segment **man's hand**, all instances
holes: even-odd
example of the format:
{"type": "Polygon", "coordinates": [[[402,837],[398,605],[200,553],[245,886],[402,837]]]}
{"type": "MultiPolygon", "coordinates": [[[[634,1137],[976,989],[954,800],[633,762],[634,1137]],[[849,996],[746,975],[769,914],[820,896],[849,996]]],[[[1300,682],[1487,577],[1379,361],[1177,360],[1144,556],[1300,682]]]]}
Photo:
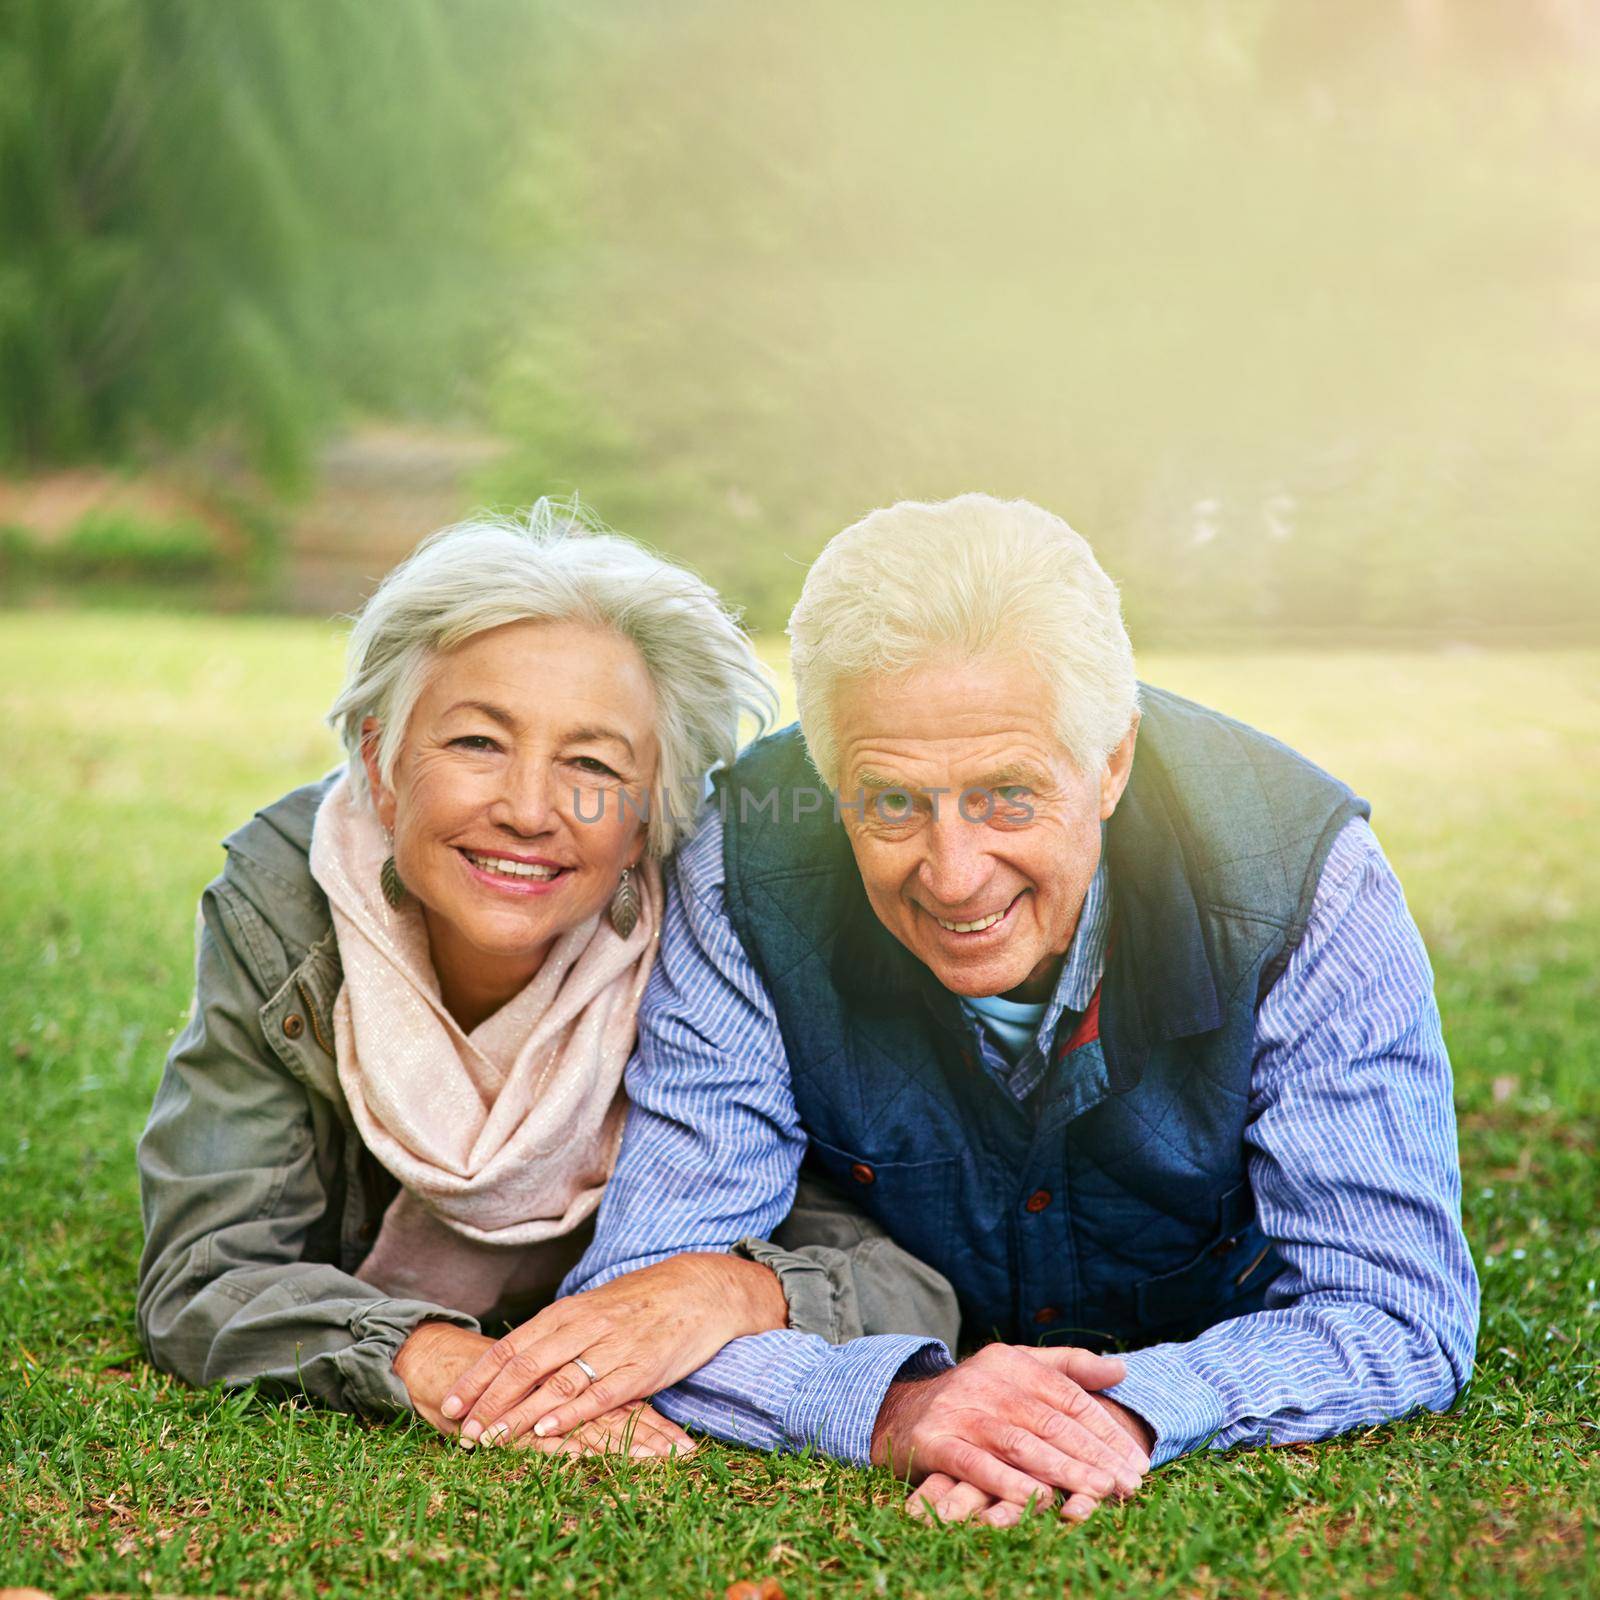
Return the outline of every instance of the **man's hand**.
{"type": "Polygon", "coordinates": [[[728,1254],[682,1254],[558,1301],[481,1352],[443,1396],[442,1415],[460,1421],[462,1444],[513,1442],[531,1429],[540,1437],[558,1435],[620,1407],[636,1404],[698,1369],[733,1338],[786,1327],[787,1305],[776,1276],[769,1268],[728,1254]],[[575,1361],[579,1356],[595,1372],[593,1381],[575,1361]]]}
{"type": "MultiPolygon", "coordinates": [[[[920,1485],[905,1506],[910,1514],[920,1517],[931,1516],[942,1522],[977,1521],[994,1527],[1013,1527],[1027,1512],[1027,1506],[997,1498],[945,1474],[931,1474],[920,1485]]],[[[1123,1428],[1147,1457],[1155,1444],[1155,1432],[1142,1417],[1103,1394],[1094,1392],[1090,1398],[1123,1428]]],[[[1072,1494],[1062,1507],[1062,1515],[1086,1521],[1099,1503],[1092,1497],[1072,1494]]]]}
{"type": "Polygon", "coordinates": [[[1030,1348],[995,1344],[938,1377],[892,1383],[873,1430],[872,1460],[923,1486],[907,1505],[918,1514],[950,1503],[951,1512],[969,1515],[1003,1501],[1014,1508],[1054,1502],[1058,1490],[1066,1493],[1065,1512],[1075,1517],[1087,1516],[1106,1494],[1134,1492],[1149,1466],[1148,1456],[1089,1392],[1116,1385],[1126,1375],[1122,1361],[1074,1348],[1030,1348]]]}
{"type": "MultiPolygon", "coordinates": [[[[394,1371],[405,1385],[416,1411],[441,1433],[454,1436],[457,1426],[443,1415],[440,1406],[454,1382],[494,1344],[484,1335],[448,1323],[432,1322],[420,1324],[404,1342],[394,1361],[394,1371]]],[[[696,1444],[682,1429],[647,1406],[617,1407],[566,1434],[521,1440],[518,1446],[549,1454],[600,1454],[625,1452],[636,1459],[692,1454],[696,1444]]]]}
{"type": "Polygon", "coordinates": [[[1103,1394],[1096,1393],[1092,1397],[1129,1435],[1138,1445],[1148,1459],[1156,1441],[1154,1430],[1142,1416],[1103,1394]]]}

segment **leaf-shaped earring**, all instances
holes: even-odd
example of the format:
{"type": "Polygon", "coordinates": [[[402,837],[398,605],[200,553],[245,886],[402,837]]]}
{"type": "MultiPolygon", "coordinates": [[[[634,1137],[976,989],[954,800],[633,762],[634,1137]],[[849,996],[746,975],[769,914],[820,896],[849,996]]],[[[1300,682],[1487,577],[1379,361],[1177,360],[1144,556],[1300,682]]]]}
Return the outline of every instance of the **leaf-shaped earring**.
{"type": "Polygon", "coordinates": [[[390,853],[383,862],[380,872],[380,884],[384,899],[392,909],[398,910],[407,898],[408,890],[399,876],[394,855],[390,853]]]}
{"type": "Polygon", "coordinates": [[[640,899],[638,890],[632,880],[631,869],[624,868],[617,888],[608,906],[608,919],[619,937],[626,940],[637,925],[640,913],[640,899]]]}

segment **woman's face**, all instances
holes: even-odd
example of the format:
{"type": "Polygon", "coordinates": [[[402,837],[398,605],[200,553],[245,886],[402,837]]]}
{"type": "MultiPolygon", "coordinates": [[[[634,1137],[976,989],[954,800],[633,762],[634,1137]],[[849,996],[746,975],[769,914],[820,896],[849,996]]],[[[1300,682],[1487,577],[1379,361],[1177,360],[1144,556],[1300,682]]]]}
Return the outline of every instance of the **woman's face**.
{"type": "Polygon", "coordinates": [[[435,965],[448,1005],[454,993],[483,1015],[518,991],[535,972],[551,942],[601,910],[614,894],[621,872],[643,854],[645,810],[657,771],[656,700],[646,665],[633,643],[610,631],[576,623],[518,622],[481,633],[437,659],[407,725],[390,787],[383,785],[376,766],[376,723],[369,723],[364,753],[380,820],[393,831],[398,875],[423,908],[435,965]]]}

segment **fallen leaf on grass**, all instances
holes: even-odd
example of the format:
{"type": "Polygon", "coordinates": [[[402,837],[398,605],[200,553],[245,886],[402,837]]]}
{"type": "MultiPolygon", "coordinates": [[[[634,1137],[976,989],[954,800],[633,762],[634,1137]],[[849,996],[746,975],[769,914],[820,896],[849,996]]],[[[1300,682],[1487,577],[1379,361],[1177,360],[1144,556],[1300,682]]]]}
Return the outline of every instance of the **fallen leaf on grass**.
{"type": "Polygon", "coordinates": [[[785,1591],[776,1578],[768,1577],[758,1583],[752,1580],[738,1580],[728,1586],[723,1600],[785,1600],[785,1591]]]}

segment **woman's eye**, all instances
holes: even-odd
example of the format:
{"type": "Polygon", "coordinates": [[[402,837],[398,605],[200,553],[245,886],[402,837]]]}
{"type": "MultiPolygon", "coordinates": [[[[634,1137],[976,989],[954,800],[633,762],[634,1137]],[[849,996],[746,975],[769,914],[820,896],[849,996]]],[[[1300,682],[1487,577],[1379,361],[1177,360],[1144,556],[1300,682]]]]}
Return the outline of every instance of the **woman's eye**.
{"type": "Polygon", "coordinates": [[[491,737],[480,735],[468,735],[458,737],[450,741],[451,746],[476,751],[494,751],[499,747],[491,737]]]}
{"type": "Polygon", "coordinates": [[[617,778],[618,774],[611,768],[597,758],[585,756],[576,758],[573,764],[585,771],[595,775],[611,778],[617,778]]]}

